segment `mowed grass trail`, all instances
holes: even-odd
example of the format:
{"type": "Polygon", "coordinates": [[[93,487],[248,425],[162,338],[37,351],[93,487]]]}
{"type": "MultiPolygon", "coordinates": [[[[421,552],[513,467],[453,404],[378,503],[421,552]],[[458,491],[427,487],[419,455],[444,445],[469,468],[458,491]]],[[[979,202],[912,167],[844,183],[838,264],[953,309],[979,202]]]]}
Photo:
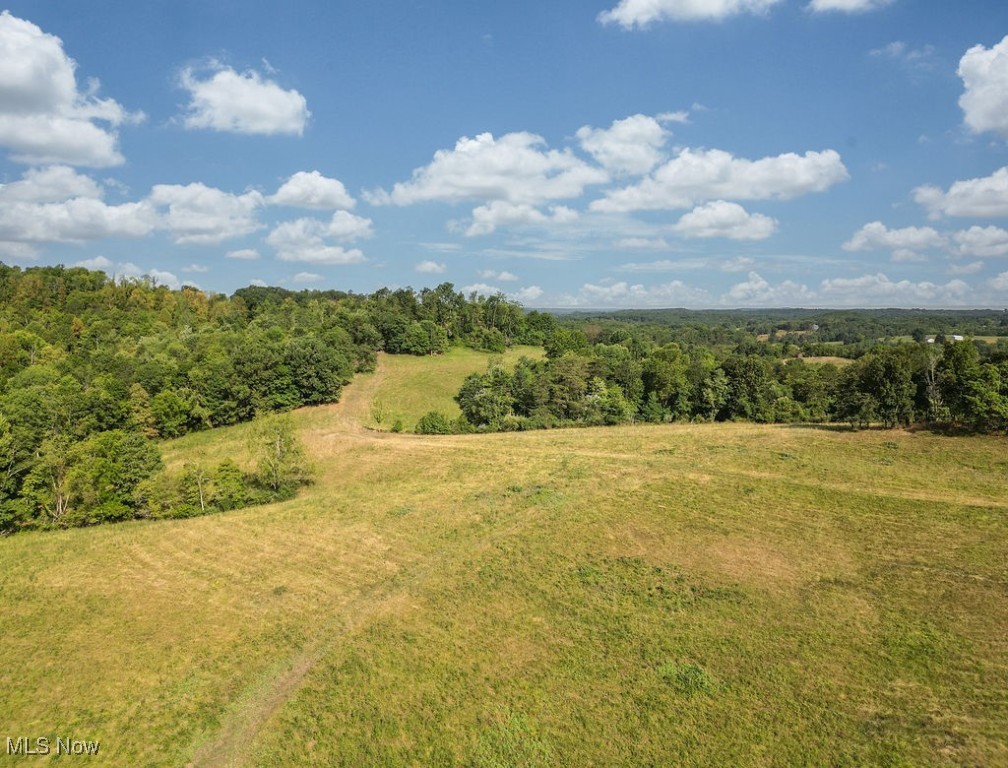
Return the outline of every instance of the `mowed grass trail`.
{"type": "Polygon", "coordinates": [[[400,420],[405,431],[412,432],[419,419],[431,410],[439,411],[454,421],[461,412],[454,398],[467,375],[474,373],[484,373],[490,361],[500,363],[510,368],[523,356],[538,359],[544,357],[542,348],[518,346],[507,350],[504,354],[490,355],[465,348],[453,347],[446,354],[433,358],[404,355],[380,355],[380,373],[363,375],[355,378],[353,386],[356,391],[346,404],[346,415],[366,427],[389,431],[396,420],[400,420]],[[384,412],[381,425],[375,421],[375,406],[376,402],[384,412]]]}
{"type": "MultiPolygon", "coordinates": [[[[1003,439],[725,424],[648,426],[443,437],[391,434],[362,428],[375,396],[405,400],[409,377],[392,375],[409,364],[441,384],[428,403],[417,393],[409,413],[440,407],[457,358],[383,358],[376,374],[349,387],[341,404],[297,411],[295,418],[318,471],[318,482],[292,502],[202,518],[15,536],[0,543],[0,720],[10,735],[98,739],[102,749],[91,765],[146,766],[464,765],[469,766],[676,765],[1007,765],[1008,755],[1008,456],[1003,439]]],[[[243,427],[189,436],[165,446],[169,463],[194,454],[240,457],[246,448],[243,427]]],[[[467,353],[478,371],[487,359],[467,353]]]]}

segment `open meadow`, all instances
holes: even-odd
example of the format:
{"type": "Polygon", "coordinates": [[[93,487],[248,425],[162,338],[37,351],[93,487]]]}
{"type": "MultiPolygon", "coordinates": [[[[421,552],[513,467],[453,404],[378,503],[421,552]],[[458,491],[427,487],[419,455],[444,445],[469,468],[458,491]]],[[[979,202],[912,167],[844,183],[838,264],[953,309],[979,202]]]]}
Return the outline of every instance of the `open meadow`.
{"type": "MultiPolygon", "coordinates": [[[[435,437],[372,430],[375,400],[409,429],[430,408],[456,415],[451,397],[467,373],[484,370],[488,356],[455,351],[440,358],[380,357],[377,373],[356,378],[337,405],[300,409],[293,415],[316,470],[316,483],[289,502],[196,518],[22,534],[0,540],[0,705],[6,734],[99,740],[101,750],[90,766],[249,766],[902,765],[1008,766],[1008,454],[1004,438],[746,424],[659,425],[435,437]]],[[[190,435],[163,445],[169,467],[192,455],[241,460],[247,425],[190,435]]],[[[32,765],[58,761],[52,756],[20,759],[32,765]]]]}

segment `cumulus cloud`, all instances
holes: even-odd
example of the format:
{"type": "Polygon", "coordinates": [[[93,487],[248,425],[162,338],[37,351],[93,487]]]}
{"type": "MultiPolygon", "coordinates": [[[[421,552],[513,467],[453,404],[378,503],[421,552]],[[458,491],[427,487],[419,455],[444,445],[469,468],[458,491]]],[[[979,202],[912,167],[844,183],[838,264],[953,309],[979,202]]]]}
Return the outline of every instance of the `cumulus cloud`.
{"type": "MultiPolygon", "coordinates": [[[[615,120],[608,129],[600,129],[584,126],[577,131],[576,136],[585,152],[589,154],[603,167],[615,174],[646,174],[665,158],[662,150],[670,134],[656,118],[638,114],[621,120],[615,120]]],[[[674,115],[666,115],[669,119],[674,115]]]]}
{"type": "Polygon", "coordinates": [[[814,192],[821,192],[848,178],[848,173],[838,153],[833,150],[807,152],[803,155],[789,153],[757,160],[738,158],[722,150],[696,150],[687,148],[639,182],[607,193],[605,197],[592,202],[590,209],[602,212],[628,212],[638,210],[663,210],[692,207],[700,203],[712,200],[788,199],[814,192]]]}
{"type": "MultiPolygon", "coordinates": [[[[347,231],[348,227],[342,223],[335,227],[335,234],[331,223],[309,218],[303,218],[279,224],[267,235],[266,242],[276,250],[278,259],[284,261],[336,265],[357,264],[366,260],[362,252],[357,248],[350,249],[328,242],[329,238],[340,239],[346,236],[339,233],[347,231]]],[[[370,228],[370,220],[362,219],[367,224],[359,223],[352,226],[358,233],[370,228]]],[[[360,235],[351,235],[350,239],[360,235]]]]}
{"type": "Polygon", "coordinates": [[[957,247],[956,251],[958,256],[991,258],[1008,256],[1008,231],[1001,228],[992,226],[984,227],[974,226],[967,230],[956,232],[953,236],[957,247]]]}
{"type": "Polygon", "coordinates": [[[95,270],[106,271],[113,266],[113,262],[104,256],[99,255],[95,257],[78,261],[73,264],[74,267],[79,267],[91,270],[95,270]]]}
{"type": "Polygon", "coordinates": [[[832,12],[859,13],[877,10],[891,4],[895,0],[811,0],[808,8],[814,12],[832,12]]]}
{"type": "Polygon", "coordinates": [[[753,271],[748,273],[747,280],[732,286],[721,298],[721,303],[736,306],[806,306],[815,299],[814,295],[806,286],[787,280],[775,286],[771,284],[757,273],[753,271]]]}
{"type": "Polygon", "coordinates": [[[689,238],[710,238],[721,237],[736,240],[760,240],[768,238],[776,231],[778,224],[776,220],[761,214],[750,214],[739,204],[723,201],[714,201],[683,215],[672,228],[676,233],[689,238]]]}
{"type": "Polygon", "coordinates": [[[482,270],[478,272],[478,277],[487,280],[494,280],[502,282],[515,282],[519,280],[519,277],[508,271],[482,270]]]}
{"type": "Polygon", "coordinates": [[[193,263],[185,267],[183,267],[181,271],[185,273],[193,273],[200,274],[210,272],[209,267],[202,265],[193,263]]]}
{"type": "Polygon", "coordinates": [[[988,281],[988,285],[995,290],[999,292],[1008,292],[1008,272],[1003,272],[988,281]]]}
{"type": "Polygon", "coordinates": [[[352,209],[357,203],[348,193],[343,183],[336,179],[328,178],[317,171],[306,172],[302,171],[294,174],[268,199],[271,204],[299,208],[319,210],[352,209]]]}
{"type": "Polygon", "coordinates": [[[3,11],[0,15],[0,145],[11,150],[15,161],[36,164],[63,164],[104,167],[120,164],[125,160],[118,150],[116,128],[122,124],[140,122],[144,116],[141,112],[129,113],[113,99],[98,99],[99,82],[92,78],[83,92],[77,88],[76,63],[66,55],[60,38],[44,32],[36,25],[3,11]]]}
{"type": "Polygon", "coordinates": [[[938,218],[943,215],[961,217],[999,217],[1008,216],[1008,167],[1003,167],[987,177],[956,181],[947,192],[935,186],[922,186],[914,190],[914,200],[926,208],[932,218],[938,218]]]}
{"type": "Polygon", "coordinates": [[[486,296],[492,296],[503,293],[498,287],[484,283],[480,282],[465,286],[460,290],[463,294],[468,295],[474,293],[486,296]]]}
{"type": "Polygon", "coordinates": [[[966,264],[952,264],[947,270],[949,274],[956,275],[964,275],[975,274],[981,271],[985,265],[983,261],[976,261],[966,264]]]}
{"type": "Polygon", "coordinates": [[[465,233],[468,237],[491,234],[500,226],[528,226],[552,223],[567,223],[578,218],[577,212],[564,206],[552,206],[548,215],[528,204],[516,204],[498,200],[476,208],[472,211],[472,222],[465,233]]]}
{"type": "Polygon", "coordinates": [[[154,185],[148,200],[163,216],[177,244],[215,244],[225,240],[250,234],[263,228],[257,217],[259,209],[264,205],[264,196],[255,190],[238,196],[200,183],[193,183],[186,185],[154,185]]]}
{"type": "Polygon", "coordinates": [[[890,250],[895,261],[916,261],[922,252],[947,246],[946,238],[931,227],[910,227],[890,230],[880,222],[876,221],[864,226],[841,246],[849,251],[890,250]]]}
{"type": "Polygon", "coordinates": [[[938,304],[947,306],[968,304],[971,294],[970,287],[961,280],[954,280],[942,285],[927,281],[917,282],[906,280],[892,281],[883,273],[852,278],[837,278],[822,280],[819,295],[828,302],[850,306],[875,306],[884,305],[897,306],[916,303],[938,304]]]}
{"type": "Polygon", "coordinates": [[[557,305],[564,305],[594,307],[618,306],[625,307],[665,307],[711,305],[711,297],[706,291],[689,286],[678,280],[656,285],[630,284],[624,281],[604,282],[597,284],[586,283],[582,285],[577,295],[564,297],[557,305]]]}
{"type": "Polygon", "coordinates": [[[299,272],[292,277],[292,281],[297,284],[307,284],[320,282],[324,279],[323,276],[315,273],[305,272],[299,272]]]}
{"type": "Polygon", "coordinates": [[[181,282],[173,273],[156,269],[144,269],[131,262],[117,264],[116,270],[120,276],[134,278],[149,278],[157,285],[163,285],[173,290],[178,290],[181,286],[181,282]]]}
{"type": "Polygon", "coordinates": [[[355,215],[346,211],[336,211],[325,227],[324,235],[340,240],[351,241],[373,236],[373,223],[371,219],[355,215]]]}
{"type": "Polygon", "coordinates": [[[992,132],[1008,138],[1008,35],[1002,41],[989,49],[981,45],[974,46],[963,55],[957,71],[964,84],[964,92],[958,102],[963,111],[966,125],[973,133],[992,132]]]}
{"type": "Polygon", "coordinates": [[[514,299],[523,304],[531,303],[537,301],[543,294],[543,290],[538,286],[533,285],[522,288],[510,295],[514,299]]]}
{"type": "Polygon", "coordinates": [[[456,202],[470,200],[502,201],[516,205],[535,206],[553,200],[578,198],[587,186],[606,182],[609,176],[604,170],[591,166],[568,150],[548,149],[542,137],[526,132],[504,134],[497,140],[491,133],[484,133],[472,138],[462,137],[451,150],[438,150],[430,164],[414,171],[410,181],[395,184],[391,193],[380,191],[366,195],[370,202],[377,204],[392,202],[399,206],[428,201],[456,202]]]}
{"type": "Polygon", "coordinates": [[[258,72],[251,70],[241,73],[218,62],[210,62],[202,73],[189,66],[180,73],[179,83],[190,95],[183,124],[189,129],[206,129],[244,134],[272,135],[283,134],[301,136],[310,115],[305,97],[296,90],[286,90],[274,81],[262,77],[258,72]]]}
{"type": "Polygon", "coordinates": [[[636,27],[643,28],[656,21],[716,21],[740,14],[764,14],[781,0],[621,0],[615,8],[599,13],[598,20],[604,24],[615,23],[627,29],[636,27]]]}
{"type": "Polygon", "coordinates": [[[419,263],[415,266],[415,271],[425,274],[443,274],[446,270],[446,265],[432,260],[426,260],[419,263]]]}
{"type": "Polygon", "coordinates": [[[104,195],[100,185],[90,177],[80,174],[66,166],[52,166],[45,168],[33,168],[26,171],[18,181],[0,185],[0,203],[39,203],[60,202],[73,198],[84,198],[99,199],[104,195]]]}
{"type": "Polygon", "coordinates": [[[136,238],[150,234],[159,224],[158,215],[146,201],[109,206],[102,199],[103,189],[97,182],[65,166],[27,170],[20,180],[0,186],[0,241],[6,254],[24,258],[36,254],[36,245],[43,243],[78,243],[112,237],[136,238]]]}

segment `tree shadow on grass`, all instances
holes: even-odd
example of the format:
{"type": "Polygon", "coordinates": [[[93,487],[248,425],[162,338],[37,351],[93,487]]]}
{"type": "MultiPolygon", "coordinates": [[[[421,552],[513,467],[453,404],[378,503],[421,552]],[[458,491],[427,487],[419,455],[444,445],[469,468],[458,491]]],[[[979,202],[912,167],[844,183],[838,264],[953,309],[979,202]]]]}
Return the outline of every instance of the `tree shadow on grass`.
{"type": "Polygon", "coordinates": [[[794,429],[813,430],[833,432],[845,432],[860,431],[863,429],[881,429],[881,427],[873,427],[854,429],[848,424],[830,423],[793,423],[785,425],[789,428],[794,429]]]}

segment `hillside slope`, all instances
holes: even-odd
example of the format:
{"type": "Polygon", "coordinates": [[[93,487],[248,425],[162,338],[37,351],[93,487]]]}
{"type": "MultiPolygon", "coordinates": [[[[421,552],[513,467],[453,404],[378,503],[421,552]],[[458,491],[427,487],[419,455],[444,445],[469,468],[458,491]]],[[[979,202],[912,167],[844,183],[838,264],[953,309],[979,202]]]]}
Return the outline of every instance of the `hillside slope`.
{"type": "MultiPolygon", "coordinates": [[[[362,427],[374,398],[403,390],[386,358],[372,379],[351,384],[341,404],[301,410],[294,415],[318,470],[318,482],[291,502],[201,518],[21,535],[0,541],[0,679],[9,734],[100,740],[99,765],[767,765],[878,764],[991,765],[1008,763],[1008,638],[1008,464],[1001,439],[723,424],[609,428],[445,437],[388,434],[362,427]]],[[[245,427],[188,436],[165,447],[169,464],[193,453],[241,457],[245,427]]],[[[415,362],[443,382],[450,358],[415,362]]],[[[432,407],[420,387],[411,412],[432,407]]]]}

